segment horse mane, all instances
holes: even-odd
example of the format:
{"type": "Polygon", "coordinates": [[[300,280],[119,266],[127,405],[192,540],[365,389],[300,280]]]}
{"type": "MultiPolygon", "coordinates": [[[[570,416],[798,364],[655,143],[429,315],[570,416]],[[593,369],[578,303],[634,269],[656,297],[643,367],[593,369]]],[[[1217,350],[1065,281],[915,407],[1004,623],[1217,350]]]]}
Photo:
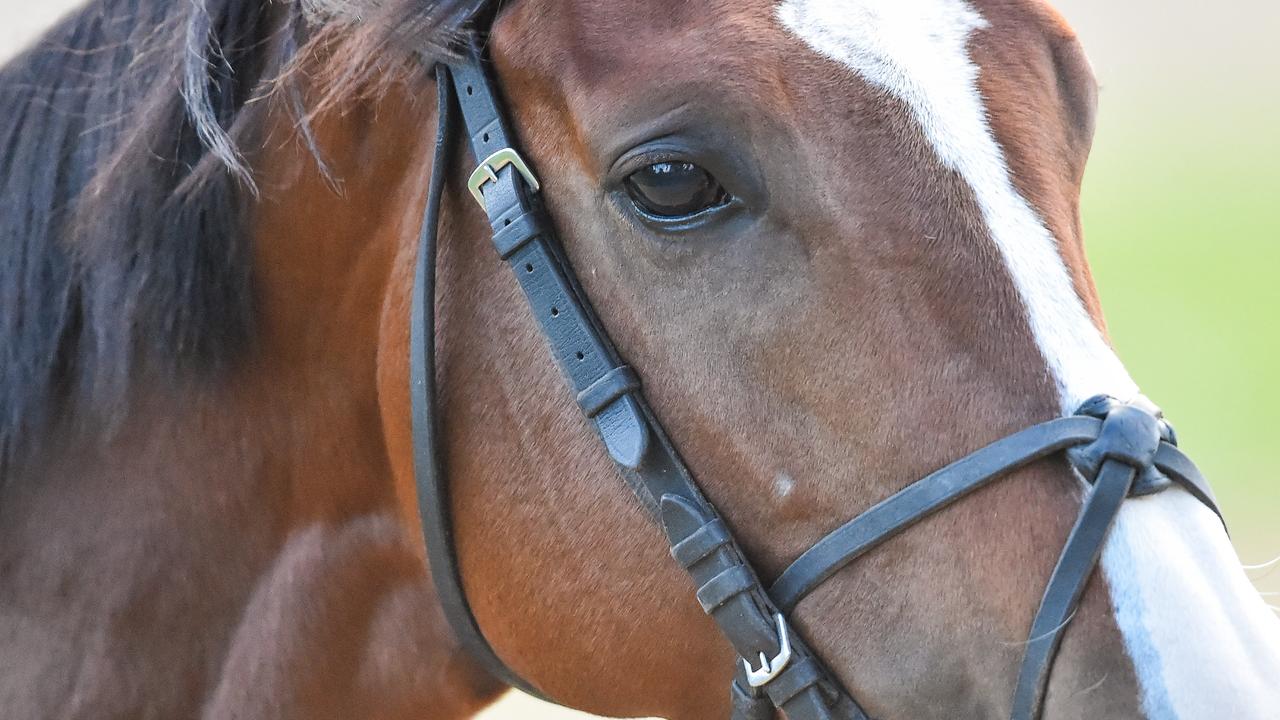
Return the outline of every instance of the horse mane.
{"type": "Polygon", "coordinates": [[[73,420],[75,428],[109,428],[126,410],[129,391],[139,378],[181,381],[223,371],[249,348],[255,331],[249,225],[254,196],[253,149],[263,144],[268,111],[282,109],[293,114],[298,134],[324,168],[306,121],[312,112],[421,68],[420,57],[445,54],[451,36],[479,4],[474,0],[311,0],[305,3],[264,0],[92,0],[0,70],[0,238],[0,473],[59,422],[73,420]],[[307,79],[329,90],[306,106],[293,73],[303,58],[323,52],[325,77],[307,79]]]}

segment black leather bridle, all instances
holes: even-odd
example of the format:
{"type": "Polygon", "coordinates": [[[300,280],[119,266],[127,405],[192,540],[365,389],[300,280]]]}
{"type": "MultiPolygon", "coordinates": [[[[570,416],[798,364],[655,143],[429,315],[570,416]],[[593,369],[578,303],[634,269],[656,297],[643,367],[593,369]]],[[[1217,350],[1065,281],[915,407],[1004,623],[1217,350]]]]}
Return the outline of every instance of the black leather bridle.
{"type": "Polygon", "coordinates": [[[1030,631],[1013,700],[1012,720],[1035,720],[1040,714],[1054,655],[1124,499],[1180,485],[1220,516],[1210,489],[1194,465],[1177,448],[1173,430],[1143,398],[1125,404],[1103,395],[1089,401],[1074,416],[1051,420],[1009,435],[906,487],[829,534],[801,556],[766,588],[714,507],[706,499],[643,396],[637,373],[622,361],[585,296],[538,197],[539,182],[516,150],[476,35],[470,35],[457,61],[435,67],[439,107],[435,152],[420,242],[411,319],[411,384],[415,465],[421,517],[431,574],[446,615],[462,645],[499,680],[541,697],[498,657],[479,628],[462,589],[451,533],[447,482],[440,463],[435,395],[434,303],[437,234],[442,196],[454,143],[456,105],[478,166],[467,184],[487,214],[494,245],[519,282],[556,361],[625,480],[666,532],[674,559],[691,574],[700,606],[713,618],[742,661],[731,689],[734,720],[771,720],[780,708],[790,720],[869,720],[864,711],[786,619],[802,598],[853,560],[927,516],[971,492],[1030,463],[1063,453],[1091,488],[1047,586],[1030,631]]]}

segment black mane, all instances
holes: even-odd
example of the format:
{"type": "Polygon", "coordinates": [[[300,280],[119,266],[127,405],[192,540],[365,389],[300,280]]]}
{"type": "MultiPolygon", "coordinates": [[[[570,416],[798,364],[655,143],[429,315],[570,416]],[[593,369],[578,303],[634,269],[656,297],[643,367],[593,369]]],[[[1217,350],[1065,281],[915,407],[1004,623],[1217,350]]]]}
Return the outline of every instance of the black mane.
{"type": "MultiPolygon", "coordinates": [[[[247,226],[254,196],[252,151],[261,144],[267,108],[280,103],[252,101],[284,93],[298,118],[307,114],[296,94],[281,90],[279,82],[300,45],[342,22],[317,20],[302,3],[265,0],[96,0],[65,20],[0,72],[0,479],[8,462],[31,449],[53,424],[74,416],[78,425],[98,424],[122,412],[131,382],[141,376],[174,379],[219,371],[250,347],[255,325],[247,226]]],[[[434,49],[474,2],[404,2],[374,4],[368,15],[383,14],[384,41],[356,47],[386,49],[404,28],[425,32],[411,41],[434,49]]]]}

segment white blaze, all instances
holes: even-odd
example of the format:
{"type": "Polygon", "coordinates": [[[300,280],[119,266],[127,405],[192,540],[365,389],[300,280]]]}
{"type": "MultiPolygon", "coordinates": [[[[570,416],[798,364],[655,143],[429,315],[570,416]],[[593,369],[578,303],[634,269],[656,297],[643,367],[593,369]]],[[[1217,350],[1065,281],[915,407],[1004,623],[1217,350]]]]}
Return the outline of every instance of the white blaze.
{"type": "MultiPolygon", "coordinates": [[[[943,164],[967,181],[1025,307],[1027,320],[1058,389],[1063,413],[1072,412],[1084,399],[1103,392],[1124,399],[1137,394],[1136,385],[1090,318],[1073,285],[1053,235],[1014,186],[1002,150],[992,132],[977,81],[979,69],[968,54],[969,36],[989,23],[965,0],[785,0],[776,8],[779,21],[815,51],[850,68],[866,82],[899,98],[910,110],[943,164]]],[[[1171,491],[1125,503],[1104,551],[1101,565],[1110,586],[1116,618],[1140,681],[1144,711],[1150,718],[1192,720],[1213,717],[1253,720],[1280,718],[1280,623],[1249,583],[1216,517],[1185,492],[1171,491]]]]}

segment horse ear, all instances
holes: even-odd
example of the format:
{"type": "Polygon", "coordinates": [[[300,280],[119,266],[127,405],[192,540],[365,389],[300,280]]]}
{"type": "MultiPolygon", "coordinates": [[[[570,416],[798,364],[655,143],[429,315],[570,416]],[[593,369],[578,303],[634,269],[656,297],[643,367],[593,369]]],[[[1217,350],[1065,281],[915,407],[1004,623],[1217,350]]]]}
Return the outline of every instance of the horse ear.
{"type": "Polygon", "coordinates": [[[1082,158],[1088,155],[1095,131],[1098,99],[1098,86],[1093,68],[1081,44],[1073,33],[1050,36],[1050,51],[1058,86],[1058,94],[1072,149],[1082,158]]]}

